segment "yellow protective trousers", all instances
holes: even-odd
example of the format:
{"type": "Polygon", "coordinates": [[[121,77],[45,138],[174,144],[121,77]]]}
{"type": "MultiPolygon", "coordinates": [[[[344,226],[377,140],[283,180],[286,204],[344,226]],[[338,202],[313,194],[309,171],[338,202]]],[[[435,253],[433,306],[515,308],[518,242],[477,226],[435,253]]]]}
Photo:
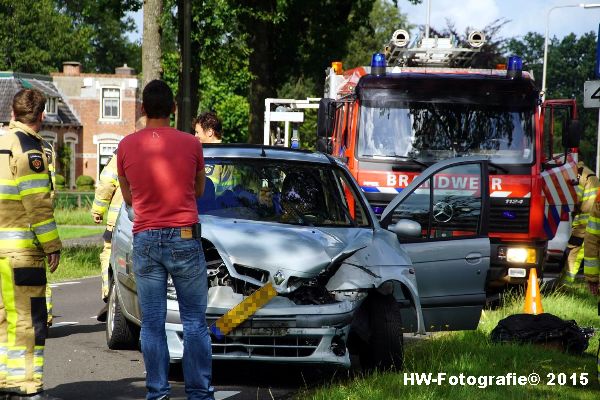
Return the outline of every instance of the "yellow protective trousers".
{"type": "Polygon", "coordinates": [[[47,334],[47,312],[45,295],[46,285],[45,256],[38,256],[22,255],[18,256],[0,256],[0,392],[8,391],[23,394],[31,394],[39,392],[43,389],[43,379],[44,347],[47,334]]]}
{"type": "Polygon", "coordinates": [[[101,267],[102,289],[101,291],[102,299],[106,301],[108,299],[109,289],[109,267],[111,251],[111,241],[104,241],[104,246],[102,251],[99,256],[101,267]]]}
{"type": "Polygon", "coordinates": [[[568,285],[574,283],[577,273],[578,273],[584,258],[584,243],[580,246],[575,246],[569,245],[568,248],[570,249],[567,260],[566,264],[562,272],[562,283],[568,285]]]}

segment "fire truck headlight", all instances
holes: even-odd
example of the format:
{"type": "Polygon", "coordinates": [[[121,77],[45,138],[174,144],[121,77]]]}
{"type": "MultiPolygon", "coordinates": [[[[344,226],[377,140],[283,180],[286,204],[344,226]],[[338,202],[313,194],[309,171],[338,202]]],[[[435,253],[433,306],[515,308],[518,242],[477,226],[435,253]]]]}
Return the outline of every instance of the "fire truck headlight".
{"type": "Polygon", "coordinates": [[[498,252],[499,258],[504,258],[501,256],[504,256],[507,262],[511,263],[524,264],[535,264],[536,260],[536,251],[535,249],[519,247],[510,247],[508,248],[500,248],[498,252]]]}

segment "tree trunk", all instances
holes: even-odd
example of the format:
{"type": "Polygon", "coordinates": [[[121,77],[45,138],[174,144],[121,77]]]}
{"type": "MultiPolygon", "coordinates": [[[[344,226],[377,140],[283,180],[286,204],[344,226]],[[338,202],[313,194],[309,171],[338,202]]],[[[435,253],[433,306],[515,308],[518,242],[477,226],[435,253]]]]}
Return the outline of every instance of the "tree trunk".
{"type": "MultiPolygon", "coordinates": [[[[198,56],[201,50],[199,40],[195,39],[198,35],[192,35],[190,39],[190,43],[192,59],[189,72],[190,76],[190,99],[191,119],[197,116],[199,101],[199,85],[201,64],[198,56]]],[[[183,12],[184,2],[189,0],[177,0],[178,14],[177,13],[178,29],[178,41],[179,49],[183,49],[184,36],[184,17],[183,12]]],[[[178,108],[182,106],[183,102],[183,85],[184,81],[183,76],[183,55],[180,51],[180,68],[178,80],[178,89],[176,97],[178,108]]],[[[178,129],[184,131],[184,122],[178,117],[182,113],[178,111],[176,125],[178,129]]],[[[195,129],[192,125],[190,134],[195,129]]]]}
{"type": "Polygon", "coordinates": [[[246,0],[241,3],[253,10],[253,13],[247,13],[241,19],[245,32],[251,32],[248,36],[248,45],[251,50],[249,58],[249,68],[254,78],[250,85],[249,96],[250,111],[249,120],[249,143],[263,143],[264,98],[273,97],[274,93],[272,70],[271,66],[273,62],[273,42],[274,22],[269,18],[264,18],[264,15],[273,15],[276,9],[276,0],[246,0]],[[255,13],[261,13],[263,17],[257,17],[255,13]]]}
{"type": "Polygon", "coordinates": [[[153,80],[162,78],[161,57],[162,56],[161,45],[162,27],[161,29],[160,19],[163,7],[163,0],[144,0],[143,11],[143,30],[142,53],[142,60],[143,88],[149,82],[153,80]]]}

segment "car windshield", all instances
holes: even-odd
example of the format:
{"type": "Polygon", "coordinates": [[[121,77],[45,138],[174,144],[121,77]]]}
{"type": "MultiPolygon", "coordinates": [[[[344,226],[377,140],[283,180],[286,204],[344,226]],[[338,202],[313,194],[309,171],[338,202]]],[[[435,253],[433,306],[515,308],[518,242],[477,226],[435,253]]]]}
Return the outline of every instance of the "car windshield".
{"type": "Polygon", "coordinates": [[[411,158],[418,161],[431,163],[452,157],[468,155],[483,155],[489,157],[492,162],[500,164],[525,164],[533,162],[533,118],[532,111],[527,109],[508,109],[502,106],[474,104],[410,102],[378,102],[363,102],[360,113],[358,156],[362,158],[411,158]]]}
{"type": "Polygon", "coordinates": [[[341,168],[327,164],[321,165],[295,162],[264,160],[225,159],[221,160],[206,158],[206,180],[205,194],[198,201],[199,214],[231,218],[299,225],[348,227],[357,226],[370,226],[369,218],[357,194],[355,185],[341,168]]]}

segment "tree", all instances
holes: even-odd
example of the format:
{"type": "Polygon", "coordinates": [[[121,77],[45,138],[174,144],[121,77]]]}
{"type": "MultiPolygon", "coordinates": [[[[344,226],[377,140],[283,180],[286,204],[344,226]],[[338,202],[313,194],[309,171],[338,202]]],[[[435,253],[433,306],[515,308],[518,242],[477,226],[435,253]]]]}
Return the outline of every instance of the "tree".
{"type": "MultiPolygon", "coordinates": [[[[590,168],[595,168],[596,158],[597,126],[597,113],[595,109],[583,109],[583,86],[585,81],[594,79],[594,73],[596,42],[596,32],[589,32],[578,38],[575,34],[570,34],[559,40],[555,37],[550,39],[547,62],[547,99],[573,98],[577,100],[580,121],[585,126],[579,150],[582,159],[590,168]]],[[[530,32],[521,39],[513,39],[509,41],[506,47],[508,53],[524,57],[524,68],[533,70],[536,77],[541,84],[542,75],[544,38],[536,33],[530,32]]],[[[560,131],[554,141],[560,143],[560,131]]]]}
{"type": "MultiPolygon", "coordinates": [[[[73,28],[87,29],[91,34],[89,40],[89,48],[83,59],[76,59],[81,60],[84,70],[105,73],[114,73],[115,67],[127,64],[138,71],[141,67],[140,58],[140,44],[129,42],[125,34],[134,30],[135,26],[133,19],[125,16],[127,12],[140,10],[142,4],[142,0],[54,0],[61,13],[72,18],[73,22],[73,28]]],[[[37,4],[33,8],[37,8],[37,4]]]]}
{"type": "Polygon", "coordinates": [[[346,53],[348,41],[368,19],[374,0],[333,0],[326,2],[318,0],[243,0],[241,4],[240,19],[241,31],[254,33],[246,36],[250,57],[249,69],[254,78],[248,94],[250,108],[249,142],[260,143],[262,139],[262,124],[264,108],[264,98],[273,96],[276,88],[302,78],[316,83],[312,93],[322,93],[323,72],[332,60],[340,60],[346,53]]]}
{"type": "Polygon", "coordinates": [[[349,38],[347,53],[343,60],[343,65],[347,68],[352,68],[363,65],[369,65],[373,53],[382,51],[385,45],[389,42],[392,35],[395,30],[400,29],[410,30],[415,27],[408,22],[405,15],[393,4],[385,0],[377,0],[374,4],[368,20],[366,24],[358,28],[356,33],[349,38]]]}
{"type": "Polygon", "coordinates": [[[70,16],[59,13],[52,0],[23,0],[19,1],[5,0],[0,0],[0,56],[0,69],[31,73],[47,74],[51,71],[59,70],[64,60],[83,60],[91,50],[90,42],[93,32],[90,27],[77,25],[70,16]]]}
{"type": "Polygon", "coordinates": [[[163,0],[144,0],[143,17],[142,61],[143,87],[149,82],[153,80],[162,78],[161,57],[162,57],[161,44],[162,29],[161,24],[161,19],[163,8],[163,0]]]}

